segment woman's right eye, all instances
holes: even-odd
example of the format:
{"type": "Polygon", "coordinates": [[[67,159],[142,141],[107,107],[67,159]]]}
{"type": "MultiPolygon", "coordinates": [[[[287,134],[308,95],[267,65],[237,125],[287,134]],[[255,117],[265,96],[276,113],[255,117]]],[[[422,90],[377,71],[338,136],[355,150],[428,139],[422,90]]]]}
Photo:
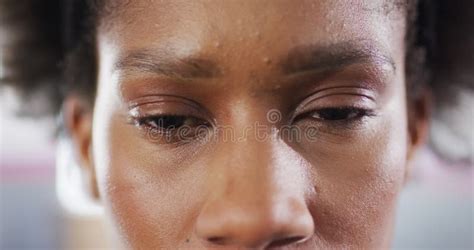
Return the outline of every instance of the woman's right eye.
{"type": "Polygon", "coordinates": [[[142,127],[144,126],[148,128],[162,131],[167,132],[184,127],[192,128],[203,125],[209,125],[206,121],[198,118],[189,116],[173,115],[162,115],[158,116],[154,116],[139,118],[137,120],[137,125],[142,127]]]}
{"type": "Polygon", "coordinates": [[[181,144],[205,138],[210,132],[210,123],[202,119],[193,116],[175,115],[155,115],[153,116],[149,116],[138,118],[134,118],[135,122],[135,125],[144,131],[144,136],[148,140],[158,144],[181,144]]]}

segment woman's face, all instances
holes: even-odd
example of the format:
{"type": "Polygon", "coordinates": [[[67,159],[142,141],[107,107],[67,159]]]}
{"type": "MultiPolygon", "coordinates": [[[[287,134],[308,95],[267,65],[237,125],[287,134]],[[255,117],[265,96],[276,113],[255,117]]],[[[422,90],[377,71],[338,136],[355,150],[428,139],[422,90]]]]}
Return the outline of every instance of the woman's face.
{"type": "Polygon", "coordinates": [[[355,248],[367,249],[389,247],[395,203],[406,174],[408,157],[412,149],[406,106],[404,55],[405,15],[403,6],[387,0],[355,1],[320,0],[316,1],[265,0],[253,1],[163,1],[135,0],[117,4],[104,13],[97,37],[99,71],[97,96],[93,113],[91,154],[100,196],[124,244],[134,248],[248,247],[355,248]]]}

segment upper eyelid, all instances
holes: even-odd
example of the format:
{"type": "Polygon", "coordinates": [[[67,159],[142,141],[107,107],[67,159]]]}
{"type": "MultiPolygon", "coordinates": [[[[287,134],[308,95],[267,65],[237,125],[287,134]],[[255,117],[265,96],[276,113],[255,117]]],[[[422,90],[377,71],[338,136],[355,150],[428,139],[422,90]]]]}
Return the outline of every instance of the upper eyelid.
{"type": "MultiPolygon", "coordinates": [[[[363,108],[361,102],[365,105],[375,106],[372,108],[376,108],[376,99],[375,94],[372,90],[358,87],[348,86],[340,86],[336,87],[322,89],[312,93],[308,95],[292,110],[294,110],[291,115],[291,121],[302,114],[310,112],[311,110],[305,110],[311,108],[312,104],[317,102],[320,99],[326,98],[332,96],[352,96],[361,98],[357,104],[339,105],[338,106],[346,106],[363,108]],[[349,89],[353,91],[349,92],[349,89]]],[[[328,107],[332,107],[327,105],[326,105],[328,107]]],[[[312,110],[315,110],[314,107],[312,110]]],[[[337,107],[337,105],[333,106],[337,107]]]]}
{"type": "Polygon", "coordinates": [[[186,114],[180,114],[176,112],[171,112],[167,111],[161,112],[153,112],[153,114],[146,114],[146,112],[140,109],[145,109],[143,106],[147,105],[160,104],[155,102],[156,103],[148,103],[137,106],[129,110],[129,114],[133,117],[149,117],[168,116],[191,116],[196,115],[196,112],[199,112],[194,110],[190,112],[186,112],[186,114]]]}
{"type": "Polygon", "coordinates": [[[178,103],[182,103],[197,109],[200,108],[200,105],[196,103],[192,100],[184,97],[180,97],[172,95],[150,95],[148,96],[143,96],[134,100],[130,101],[128,101],[127,105],[129,109],[135,108],[135,107],[148,104],[170,102],[178,103]]]}
{"type": "MultiPolygon", "coordinates": [[[[144,96],[128,102],[128,112],[130,113],[134,109],[140,112],[139,108],[147,105],[171,103],[178,104],[182,104],[188,106],[193,110],[188,113],[200,119],[206,120],[212,124],[214,124],[215,120],[212,112],[211,112],[206,108],[199,103],[189,98],[179,96],[164,94],[156,95],[155,93],[154,95],[144,96]]],[[[166,112],[162,112],[165,114],[166,112]]]]}
{"type": "Polygon", "coordinates": [[[307,95],[307,96],[303,98],[302,104],[314,101],[320,98],[322,98],[333,95],[348,95],[363,96],[373,101],[377,100],[376,99],[376,96],[373,90],[374,89],[365,88],[358,86],[339,86],[335,87],[330,87],[322,89],[320,89],[307,95]],[[333,91],[337,91],[338,92],[333,92],[333,91]]]}
{"type": "Polygon", "coordinates": [[[372,97],[367,95],[357,93],[345,92],[338,92],[336,93],[330,93],[323,95],[319,96],[316,98],[312,99],[309,103],[316,101],[319,99],[325,98],[331,96],[343,95],[352,96],[358,96],[364,98],[366,98],[372,101],[375,101],[375,98],[372,97]]]}

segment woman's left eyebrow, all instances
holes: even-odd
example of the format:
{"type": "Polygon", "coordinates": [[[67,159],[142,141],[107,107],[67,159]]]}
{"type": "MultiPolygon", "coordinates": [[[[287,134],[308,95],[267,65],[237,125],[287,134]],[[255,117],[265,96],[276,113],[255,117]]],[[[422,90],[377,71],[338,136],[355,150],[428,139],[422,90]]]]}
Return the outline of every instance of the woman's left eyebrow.
{"type": "Polygon", "coordinates": [[[372,64],[382,66],[388,65],[394,74],[396,71],[396,66],[393,58],[374,46],[361,42],[352,42],[342,42],[326,46],[308,45],[295,47],[290,51],[285,59],[280,64],[281,70],[287,75],[292,75],[311,72],[323,72],[341,69],[356,64],[372,64]]]}

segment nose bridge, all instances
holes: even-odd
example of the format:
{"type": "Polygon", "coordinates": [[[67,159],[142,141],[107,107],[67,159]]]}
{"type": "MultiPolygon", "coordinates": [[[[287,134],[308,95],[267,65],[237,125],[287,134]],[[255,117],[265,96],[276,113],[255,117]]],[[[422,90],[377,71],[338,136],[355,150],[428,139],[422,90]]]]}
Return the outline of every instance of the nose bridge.
{"type": "MultiPolygon", "coordinates": [[[[301,180],[294,182],[295,178],[288,175],[285,169],[292,168],[286,164],[292,164],[286,159],[290,154],[286,152],[289,148],[282,146],[280,140],[268,137],[265,141],[251,136],[242,141],[224,142],[215,153],[215,156],[209,166],[216,173],[211,181],[213,182],[212,193],[198,218],[197,227],[198,234],[203,238],[212,243],[248,247],[257,247],[264,246],[281,241],[287,244],[305,239],[311,235],[313,230],[313,222],[305,203],[301,185],[295,185],[295,183],[305,183],[301,180]]],[[[299,174],[296,167],[293,172],[297,179],[304,175],[299,174]]]]}
{"type": "Polygon", "coordinates": [[[263,111],[249,109],[248,106],[253,102],[249,101],[241,101],[239,105],[235,105],[232,113],[233,120],[231,123],[230,131],[226,131],[218,135],[218,147],[209,165],[217,171],[225,180],[222,184],[222,192],[228,197],[249,191],[249,195],[243,198],[250,199],[255,199],[255,195],[259,197],[257,200],[262,201],[261,193],[269,192],[272,187],[272,183],[275,176],[273,166],[275,165],[274,146],[277,136],[269,123],[265,119],[265,115],[263,111]]]}
{"type": "Polygon", "coordinates": [[[247,116],[249,120],[258,121],[253,123],[249,121],[245,122],[245,118],[241,119],[233,129],[236,136],[231,140],[227,140],[219,141],[217,148],[209,164],[221,178],[222,191],[228,198],[236,194],[241,198],[254,199],[263,202],[264,198],[270,200],[275,199],[280,196],[291,195],[302,195],[303,190],[303,186],[307,183],[306,172],[309,166],[305,159],[298,154],[295,150],[284,142],[279,136],[276,124],[270,121],[268,115],[261,112],[259,120],[255,114],[253,117],[247,116]],[[243,197],[240,194],[245,191],[249,191],[248,195],[243,197]]]}
{"type": "Polygon", "coordinates": [[[263,204],[264,198],[268,199],[277,194],[278,183],[277,172],[282,168],[277,166],[279,165],[278,158],[275,151],[277,142],[277,135],[273,133],[271,127],[267,124],[257,122],[248,126],[239,126],[234,128],[236,137],[231,141],[222,141],[213,158],[211,165],[222,176],[222,195],[230,199],[234,196],[238,196],[236,200],[246,199],[263,204]],[[244,196],[240,195],[244,192],[248,194],[244,196]]]}
{"type": "Polygon", "coordinates": [[[225,183],[222,183],[225,197],[236,202],[241,202],[245,204],[252,204],[259,203],[259,207],[262,207],[271,200],[275,193],[276,182],[273,169],[274,161],[271,150],[268,147],[269,141],[258,141],[254,138],[243,141],[234,143],[230,146],[231,154],[228,154],[228,158],[226,166],[221,166],[228,169],[226,169],[225,183]],[[247,195],[242,195],[244,193],[247,195]]]}

